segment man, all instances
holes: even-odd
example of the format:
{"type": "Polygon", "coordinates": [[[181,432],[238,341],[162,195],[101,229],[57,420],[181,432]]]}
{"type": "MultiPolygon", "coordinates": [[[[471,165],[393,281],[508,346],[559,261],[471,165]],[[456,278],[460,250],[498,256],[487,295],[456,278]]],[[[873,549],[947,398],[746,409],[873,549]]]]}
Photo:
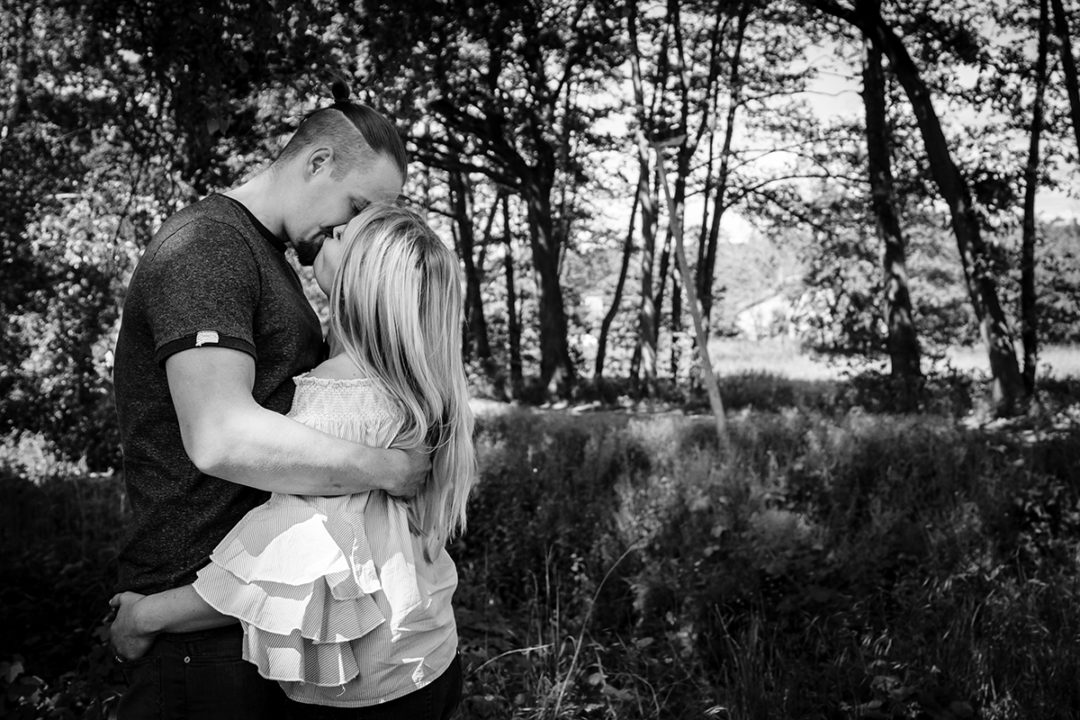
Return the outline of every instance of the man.
{"type": "MultiPolygon", "coordinates": [[[[291,243],[304,263],[312,262],[322,239],[372,201],[393,201],[401,192],[406,165],[404,148],[390,121],[369,108],[340,99],[307,117],[271,167],[224,195],[213,195],[169,217],[147,248],[131,280],[116,349],[115,387],[126,483],[134,514],[133,526],[119,557],[121,589],[147,594],[191,583],[218,541],[247,511],[266,500],[270,491],[330,496],[380,488],[396,495],[413,495],[431,467],[425,454],[361,447],[319,432],[287,418],[294,388],[291,378],[310,369],[323,358],[321,327],[284,252],[291,243]]],[[[282,695],[276,683],[262,679],[241,656],[242,635],[238,624],[186,633],[156,635],[151,628],[135,627],[130,613],[121,613],[111,627],[118,660],[144,656],[123,666],[130,683],[118,709],[121,720],[145,717],[260,718],[278,716],[282,695]]]]}

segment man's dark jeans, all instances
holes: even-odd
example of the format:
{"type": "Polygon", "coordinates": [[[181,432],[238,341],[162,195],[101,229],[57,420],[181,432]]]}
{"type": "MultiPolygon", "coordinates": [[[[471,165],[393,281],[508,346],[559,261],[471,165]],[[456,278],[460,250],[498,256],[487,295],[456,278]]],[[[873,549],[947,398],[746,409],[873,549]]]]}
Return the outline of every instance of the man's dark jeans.
{"type": "Polygon", "coordinates": [[[242,660],[242,630],[238,624],[209,631],[160,635],[144,658],[121,665],[129,685],[118,706],[118,720],[177,720],[181,719],[232,720],[284,720],[287,699],[277,683],[260,677],[255,666],[242,660]]]}

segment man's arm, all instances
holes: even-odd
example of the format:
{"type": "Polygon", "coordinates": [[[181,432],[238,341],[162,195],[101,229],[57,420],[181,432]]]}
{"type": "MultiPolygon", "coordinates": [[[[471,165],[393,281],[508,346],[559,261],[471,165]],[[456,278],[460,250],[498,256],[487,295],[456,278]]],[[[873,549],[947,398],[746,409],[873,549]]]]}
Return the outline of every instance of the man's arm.
{"type": "Polygon", "coordinates": [[[172,399],[179,421],[184,448],[193,463],[206,474],[267,491],[309,495],[338,495],[380,489],[398,496],[411,496],[417,491],[431,468],[427,453],[367,447],[325,434],[257,404],[252,395],[255,376],[254,358],[244,352],[220,347],[201,347],[182,351],[167,358],[165,367],[172,399]]]}

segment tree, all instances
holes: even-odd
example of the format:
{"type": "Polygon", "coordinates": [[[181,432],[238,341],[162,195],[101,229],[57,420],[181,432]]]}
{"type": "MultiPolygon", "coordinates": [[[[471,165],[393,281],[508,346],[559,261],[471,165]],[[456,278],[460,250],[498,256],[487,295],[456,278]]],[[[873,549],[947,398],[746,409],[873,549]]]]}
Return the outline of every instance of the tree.
{"type": "MultiPolygon", "coordinates": [[[[681,218],[679,214],[679,207],[676,203],[664,170],[661,154],[664,148],[664,144],[655,144],[654,148],[658,155],[658,160],[668,212],[668,221],[675,245],[676,259],[689,297],[701,370],[713,415],[719,441],[725,445],[727,440],[725,412],[717,381],[715,377],[706,339],[705,330],[701,308],[696,292],[685,250],[681,218]]],[[[682,145],[682,138],[667,142],[682,145]]]]}
{"type": "Polygon", "coordinates": [[[153,0],[88,0],[82,7],[82,20],[93,38],[92,50],[99,63],[120,53],[135,63],[142,77],[136,86],[122,88],[122,108],[135,116],[131,140],[140,153],[161,155],[189,188],[181,190],[185,202],[237,181],[237,159],[274,150],[272,141],[296,127],[281,105],[298,105],[308,94],[321,95],[326,103],[329,79],[348,67],[344,50],[349,29],[331,5],[248,0],[212,0],[186,5],[153,0]],[[138,111],[148,93],[152,99],[152,111],[141,119],[138,111]]]}
{"type": "Polygon", "coordinates": [[[5,50],[0,58],[0,76],[11,92],[0,107],[4,123],[0,133],[0,233],[0,369],[0,432],[35,433],[68,459],[86,458],[91,468],[105,468],[116,462],[118,450],[109,393],[107,342],[117,316],[118,276],[131,267],[130,237],[146,226],[136,212],[150,209],[138,194],[142,163],[131,158],[121,140],[114,110],[118,86],[132,78],[121,64],[87,62],[92,33],[81,24],[78,11],[63,3],[9,2],[0,7],[0,35],[5,50]],[[102,89],[96,98],[80,91],[85,86],[102,89]]]}
{"type": "Polygon", "coordinates": [[[502,208],[504,249],[504,272],[506,291],[507,321],[508,328],[507,339],[507,350],[509,358],[509,372],[512,398],[521,398],[524,386],[521,347],[521,331],[517,297],[518,297],[515,275],[514,247],[510,208],[510,197],[506,194],[502,195],[502,208]]]}
{"type": "MultiPolygon", "coordinates": [[[[699,263],[696,275],[697,292],[702,304],[702,310],[706,331],[710,329],[710,320],[713,304],[713,284],[715,273],[721,221],[727,206],[733,156],[732,147],[738,112],[743,103],[743,45],[752,4],[745,0],[737,4],[735,12],[734,46],[729,64],[727,83],[728,91],[727,109],[724,120],[724,131],[719,154],[719,166],[713,181],[713,164],[715,160],[712,146],[715,141],[715,132],[710,133],[705,185],[702,192],[707,199],[712,193],[712,220],[708,220],[709,202],[704,203],[703,218],[698,246],[699,263]]],[[[716,91],[713,99],[714,105],[720,92],[716,91]]]]}
{"type": "Polygon", "coordinates": [[[633,240],[635,229],[635,222],[640,198],[636,193],[630,213],[629,226],[625,237],[621,260],[620,267],[611,305],[602,320],[598,338],[598,346],[594,366],[594,380],[600,380],[603,375],[609,333],[612,324],[620,308],[634,246],[633,240]]]}
{"type": "Polygon", "coordinates": [[[562,257],[572,240],[572,230],[577,217],[577,190],[586,172],[579,155],[590,142],[589,119],[598,111],[584,107],[580,99],[601,84],[614,59],[606,49],[615,27],[615,6],[603,0],[570,0],[506,4],[480,0],[465,3],[403,8],[396,3],[379,2],[366,9],[366,39],[371,52],[373,75],[389,87],[401,117],[427,112],[436,120],[425,134],[414,133],[413,139],[424,162],[446,170],[459,169],[477,173],[520,196],[526,212],[530,248],[539,291],[540,369],[539,385],[544,392],[566,394],[574,387],[576,369],[568,345],[568,323],[560,279],[562,257]],[[467,145],[464,156],[457,148],[459,138],[467,145]],[[431,98],[418,107],[416,98],[431,98]],[[432,47],[431,37],[444,39],[432,47]]]}
{"type": "Polygon", "coordinates": [[[949,210],[953,232],[957,242],[969,295],[988,350],[992,379],[992,393],[996,414],[1011,415],[1021,410],[1027,399],[1016,357],[1012,338],[998,295],[997,284],[987,246],[983,238],[968,181],[954,161],[927,86],[903,41],[890,24],[886,22],[874,0],[857,0],[853,9],[831,0],[808,0],[810,5],[859,29],[889,58],[891,68],[905,91],[917,119],[934,181],[949,210]]]}
{"type": "Polygon", "coordinates": [[[886,119],[886,89],[880,49],[867,40],[865,52],[863,99],[866,115],[867,154],[872,208],[879,237],[884,247],[883,260],[885,279],[885,293],[886,323],[888,335],[887,346],[891,362],[891,374],[898,384],[900,408],[913,409],[917,402],[918,381],[921,375],[920,353],[911,304],[906,257],[907,243],[899,219],[891,162],[891,138],[886,119]]]}
{"type": "MultiPolygon", "coordinates": [[[[652,393],[656,378],[658,320],[653,280],[658,219],[658,191],[654,180],[655,174],[646,136],[653,132],[652,119],[660,100],[660,93],[655,93],[647,103],[638,38],[638,7],[635,0],[627,0],[626,16],[629,38],[629,53],[635,113],[638,129],[634,140],[638,169],[638,179],[635,194],[635,202],[640,209],[642,238],[640,262],[641,294],[639,315],[638,344],[635,353],[636,360],[632,374],[636,377],[638,367],[644,372],[646,392],[652,393]]],[[[663,84],[666,64],[661,64],[657,72],[656,84],[663,84]]],[[[660,46],[666,45],[666,35],[660,46]]]]}
{"type": "Polygon", "coordinates": [[[1036,227],[1035,204],[1040,162],[1040,141],[1043,128],[1044,98],[1047,81],[1047,66],[1049,23],[1047,0],[1039,0],[1038,41],[1035,71],[1035,88],[1029,137],[1029,151],[1024,173],[1025,186],[1021,251],[1021,300],[1020,323],[1023,348],[1023,379],[1028,395],[1034,395],[1038,352],[1038,317],[1036,303],[1035,262],[1036,227]]]}
{"type": "MultiPolygon", "coordinates": [[[[466,283],[465,303],[466,309],[466,331],[463,337],[465,357],[475,356],[478,361],[495,397],[504,399],[503,377],[493,357],[484,310],[481,282],[481,268],[477,268],[475,232],[473,226],[473,214],[474,200],[467,177],[461,171],[452,171],[448,174],[450,199],[454,221],[456,246],[464,267],[466,283]]],[[[486,226],[482,240],[482,247],[486,248],[491,238],[491,231],[502,197],[500,193],[495,198],[487,215],[486,226]]]]}

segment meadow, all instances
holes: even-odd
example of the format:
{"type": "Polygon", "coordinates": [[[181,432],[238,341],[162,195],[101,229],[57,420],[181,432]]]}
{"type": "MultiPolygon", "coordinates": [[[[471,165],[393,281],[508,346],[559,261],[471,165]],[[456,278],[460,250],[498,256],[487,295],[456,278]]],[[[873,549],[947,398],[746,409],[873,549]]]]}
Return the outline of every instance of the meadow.
{"type": "MultiPolygon", "coordinates": [[[[470,530],[451,547],[461,578],[455,601],[467,684],[460,718],[729,718],[733,720],[865,718],[1080,718],[1080,572],[1080,380],[1073,373],[1046,377],[1042,414],[1003,423],[979,423],[980,375],[956,369],[931,379],[926,412],[914,416],[882,412],[876,375],[785,378],[758,365],[724,374],[730,436],[720,441],[709,418],[683,409],[562,411],[479,403],[477,440],[482,478],[470,506],[470,530]]],[[[12,436],[0,450],[0,715],[16,718],[105,718],[115,703],[120,679],[105,647],[102,622],[127,509],[119,475],[93,475],[55,459],[38,439],[12,436]]]]}

